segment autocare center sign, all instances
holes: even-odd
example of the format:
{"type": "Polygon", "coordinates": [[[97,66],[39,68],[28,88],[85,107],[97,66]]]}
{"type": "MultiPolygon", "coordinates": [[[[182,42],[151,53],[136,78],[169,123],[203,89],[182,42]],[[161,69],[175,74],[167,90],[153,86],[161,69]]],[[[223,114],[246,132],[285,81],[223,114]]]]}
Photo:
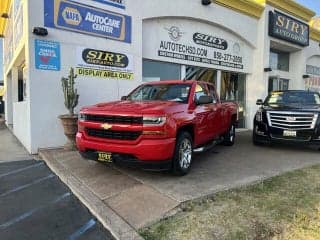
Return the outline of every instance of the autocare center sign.
{"type": "Polygon", "coordinates": [[[156,22],[151,21],[146,25],[143,37],[144,43],[144,57],[152,59],[157,59],[165,61],[171,61],[183,64],[204,66],[205,67],[218,68],[235,71],[243,72],[247,71],[250,65],[248,60],[251,53],[251,49],[239,39],[233,35],[213,26],[189,20],[182,20],[176,19],[173,26],[172,22],[174,21],[163,20],[156,22]]]}
{"type": "MultiPolygon", "coordinates": [[[[44,0],[45,11],[44,12],[44,26],[66,30],[107,38],[124,42],[131,43],[131,17],[121,14],[97,8],[74,2],[65,0],[44,0]]],[[[113,2],[111,1],[101,1],[107,3],[113,2]]]]}

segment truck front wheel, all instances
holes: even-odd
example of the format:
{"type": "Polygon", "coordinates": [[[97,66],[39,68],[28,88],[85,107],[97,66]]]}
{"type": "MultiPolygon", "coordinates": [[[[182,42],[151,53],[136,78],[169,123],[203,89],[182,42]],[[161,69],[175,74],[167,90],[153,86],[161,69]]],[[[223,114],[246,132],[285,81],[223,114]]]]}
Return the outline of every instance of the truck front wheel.
{"type": "Polygon", "coordinates": [[[173,160],[173,174],[178,175],[182,176],[188,173],[190,170],[192,162],[193,144],[192,139],[189,133],[187,132],[181,132],[180,134],[179,132],[177,139],[175,149],[173,160]]]}

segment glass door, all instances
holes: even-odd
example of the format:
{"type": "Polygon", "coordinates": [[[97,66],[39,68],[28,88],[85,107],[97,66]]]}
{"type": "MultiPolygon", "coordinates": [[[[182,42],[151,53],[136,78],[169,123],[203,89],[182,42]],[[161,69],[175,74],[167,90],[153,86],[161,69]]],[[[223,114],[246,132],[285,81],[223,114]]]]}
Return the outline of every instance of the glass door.
{"type": "Polygon", "coordinates": [[[239,128],[243,128],[245,127],[245,123],[246,101],[246,79],[245,74],[236,73],[228,72],[222,72],[221,77],[221,86],[220,97],[222,101],[236,101],[239,107],[238,109],[239,111],[239,122],[238,126],[239,128]]]}

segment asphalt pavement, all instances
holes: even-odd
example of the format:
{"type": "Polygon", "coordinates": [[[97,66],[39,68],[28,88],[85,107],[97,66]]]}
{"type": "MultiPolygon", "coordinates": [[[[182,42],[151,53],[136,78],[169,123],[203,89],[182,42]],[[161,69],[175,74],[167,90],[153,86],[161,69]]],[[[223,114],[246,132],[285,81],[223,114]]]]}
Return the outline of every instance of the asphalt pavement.
{"type": "Polygon", "coordinates": [[[25,160],[26,161],[0,162],[0,239],[6,240],[39,239],[43,240],[56,239],[68,239],[72,240],[79,239],[114,239],[91,214],[59,179],[46,165],[43,161],[25,160]]]}

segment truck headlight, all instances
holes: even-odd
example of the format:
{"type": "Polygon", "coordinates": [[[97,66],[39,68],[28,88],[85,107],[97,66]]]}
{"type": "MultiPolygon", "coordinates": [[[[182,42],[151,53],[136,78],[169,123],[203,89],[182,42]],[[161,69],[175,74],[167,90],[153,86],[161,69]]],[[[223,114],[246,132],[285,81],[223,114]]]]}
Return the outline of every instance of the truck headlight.
{"type": "Polygon", "coordinates": [[[86,118],[85,114],[81,114],[81,112],[78,116],[78,120],[81,121],[85,121],[86,119],[86,118]]]}
{"type": "Polygon", "coordinates": [[[163,125],[165,123],[166,119],[166,117],[162,116],[143,116],[143,124],[146,125],[163,125]]]}
{"type": "Polygon", "coordinates": [[[262,122],[262,113],[259,109],[256,114],[255,118],[257,122],[262,122]]]}

